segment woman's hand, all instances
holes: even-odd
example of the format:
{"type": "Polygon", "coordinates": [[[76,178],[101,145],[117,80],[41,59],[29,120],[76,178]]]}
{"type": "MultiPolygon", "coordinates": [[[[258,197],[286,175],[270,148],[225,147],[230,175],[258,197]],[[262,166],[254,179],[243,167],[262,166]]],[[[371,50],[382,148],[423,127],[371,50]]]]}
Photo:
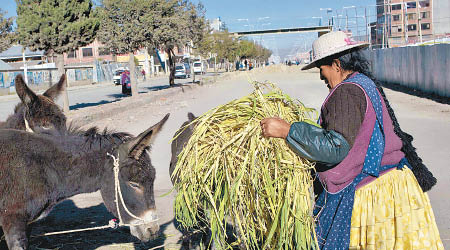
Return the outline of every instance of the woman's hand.
{"type": "Polygon", "coordinates": [[[263,119],[260,123],[262,131],[262,135],[265,137],[270,137],[281,138],[286,139],[289,133],[290,127],[291,125],[289,123],[282,119],[277,117],[270,117],[272,118],[267,118],[263,119]]]}

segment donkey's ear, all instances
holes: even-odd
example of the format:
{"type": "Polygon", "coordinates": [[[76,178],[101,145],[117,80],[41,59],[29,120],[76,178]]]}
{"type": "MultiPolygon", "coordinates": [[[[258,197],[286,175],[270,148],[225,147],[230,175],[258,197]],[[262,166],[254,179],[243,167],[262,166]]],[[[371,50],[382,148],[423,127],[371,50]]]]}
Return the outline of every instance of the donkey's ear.
{"type": "Polygon", "coordinates": [[[22,75],[20,74],[16,76],[15,81],[15,86],[16,92],[20,98],[23,103],[28,107],[35,101],[38,99],[37,95],[28,87],[24,80],[22,75]]]}
{"type": "Polygon", "coordinates": [[[64,89],[66,85],[66,75],[64,74],[63,73],[58,83],[55,85],[49,88],[43,95],[53,100],[55,100],[64,89]]]}
{"type": "Polygon", "coordinates": [[[145,131],[141,133],[141,134],[131,141],[130,141],[128,154],[130,158],[131,157],[135,158],[136,160],[140,158],[145,149],[150,146],[150,144],[154,141],[155,137],[155,136],[160,130],[164,124],[167,120],[170,114],[168,112],[162,120],[145,131]]]}
{"type": "Polygon", "coordinates": [[[193,113],[189,112],[188,115],[189,122],[190,121],[192,121],[196,119],[196,117],[193,113]]]}

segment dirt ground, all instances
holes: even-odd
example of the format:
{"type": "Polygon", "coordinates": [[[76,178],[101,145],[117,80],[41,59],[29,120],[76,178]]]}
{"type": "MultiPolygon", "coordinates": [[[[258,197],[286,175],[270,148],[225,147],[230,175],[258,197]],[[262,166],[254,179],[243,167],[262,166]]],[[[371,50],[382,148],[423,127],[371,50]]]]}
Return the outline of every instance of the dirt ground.
{"type": "MultiPolygon", "coordinates": [[[[107,229],[50,236],[37,236],[43,233],[50,232],[100,226],[107,224],[109,220],[113,218],[103,205],[101,197],[99,192],[78,195],[66,200],[59,205],[44,219],[33,224],[32,237],[30,243],[32,249],[181,249],[181,234],[175,227],[173,223],[173,208],[174,192],[170,193],[172,186],[170,182],[168,170],[170,159],[170,140],[180,126],[187,118],[187,112],[192,111],[195,115],[199,115],[214,107],[250,93],[251,87],[248,80],[270,81],[279,83],[283,90],[307,105],[318,109],[326,96],[328,91],[319,78],[317,71],[301,73],[297,67],[270,67],[263,70],[254,70],[250,73],[242,72],[226,74],[215,83],[200,86],[196,84],[174,87],[181,91],[170,90],[166,92],[141,94],[138,98],[142,101],[137,101],[130,98],[119,102],[83,109],[71,112],[69,116],[75,123],[82,124],[85,128],[94,126],[128,132],[137,135],[160,120],[167,113],[171,113],[170,118],[158,136],[151,150],[151,158],[157,172],[155,183],[155,196],[161,230],[161,234],[158,239],[144,244],[129,234],[129,228],[107,229]],[[102,112],[108,115],[88,118],[85,114],[102,112]],[[108,113],[108,109],[114,110],[118,113],[108,113]]],[[[428,99],[412,97],[408,95],[387,90],[387,96],[396,100],[393,104],[394,108],[406,106],[406,112],[419,112],[428,117],[439,119],[440,124],[449,124],[450,105],[438,104],[428,99]],[[441,118],[442,114],[448,118],[441,118]]],[[[443,190],[448,186],[449,180],[443,180],[443,186],[438,189],[443,190]]],[[[437,156],[449,161],[444,152],[437,156]]],[[[444,230],[447,238],[450,234],[447,226],[444,230]]],[[[410,113],[399,120],[406,120],[410,118],[410,113]]],[[[448,202],[437,205],[443,207],[448,205],[448,202]]],[[[447,213],[442,219],[448,218],[447,213]]]]}

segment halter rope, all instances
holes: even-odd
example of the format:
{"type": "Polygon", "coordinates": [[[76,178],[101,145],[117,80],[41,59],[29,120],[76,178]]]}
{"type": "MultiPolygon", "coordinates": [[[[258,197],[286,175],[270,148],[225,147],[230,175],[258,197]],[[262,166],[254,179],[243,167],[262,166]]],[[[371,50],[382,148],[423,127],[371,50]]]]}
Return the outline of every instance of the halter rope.
{"type": "Polygon", "coordinates": [[[121,191],[119,179],[119,153],[117,159],[114,155],[107,153],[107,155],[113,158],[114,171],[115,191],[115,199],[116,207],[119,219],[119,226],[134,226],[146,224],[151,222],[158,221],[158,219],[156,219],[149,221],[145,221],[144,219],[137,216],[130,212],[126,205],[121,191]],[[130,216],[135,219],[142,221],[141,223],[131,224],[127,224],[122,222],[122,219],[119,207],[119,201],[118,197],[120,200],[124,209],[127,213],[130,216]]]}
{"type": "Polygon", "coordinates": [[[23,118],[24,118],[25,128],[27,132],[34,133],[34,132],[30,127],[25,115],[25,112],[23,118]]]}

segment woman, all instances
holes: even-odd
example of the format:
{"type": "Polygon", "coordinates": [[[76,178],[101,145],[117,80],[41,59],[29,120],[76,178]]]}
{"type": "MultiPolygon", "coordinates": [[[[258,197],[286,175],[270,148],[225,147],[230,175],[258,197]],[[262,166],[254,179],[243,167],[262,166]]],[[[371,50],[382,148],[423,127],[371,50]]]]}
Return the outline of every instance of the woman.
{"type": "Polygon", "coordinates": [[[321,249],[444,249],[442,244],[428,197],[423,190],[428,190],[435,184],[435,179],[422,163],[411,144],[412,137],[400,130],[394,114],[381,88],[372,81],[367,61],[362,57],[359,50],[367,45],[355,43],[342,32],[338,31],[323,35],[313,43],[313,61],[302,70],[314,67],[320,68],[320,77],[331,91],[322,106],[320,120],[321,129],[302,121],[290,124],[279,118],[267,118],[261,121],[263,136],[285,138],[289,146],[300,156],[315,161],[318,180],[325,190],[315,193],[320,193],[317,199],[315,208],[317,238],[321,249]],[[420,186],[410,167],[416,173],[420,186]]]}

